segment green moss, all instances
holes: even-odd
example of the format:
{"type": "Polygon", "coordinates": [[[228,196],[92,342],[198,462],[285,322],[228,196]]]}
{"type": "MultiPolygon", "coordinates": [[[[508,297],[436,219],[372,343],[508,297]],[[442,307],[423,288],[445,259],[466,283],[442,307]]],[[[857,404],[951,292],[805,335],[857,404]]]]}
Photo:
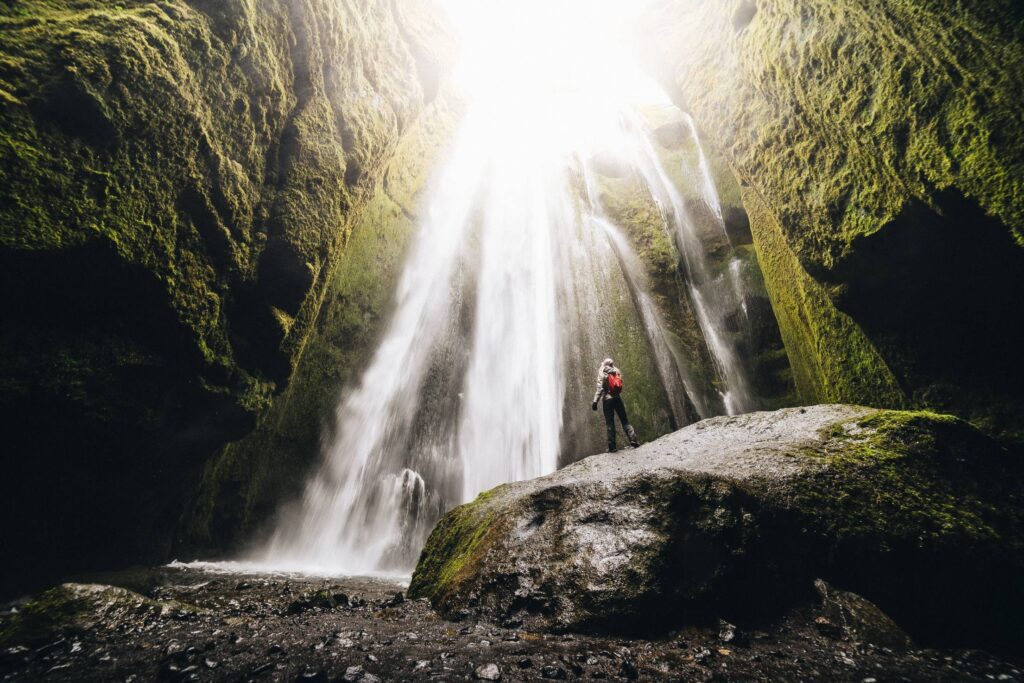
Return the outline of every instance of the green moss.
{"type": "Polygon", "coordinates": [[[759,264],[792,368],[794,381],[801,401],[808,404],[834,402],[886,407],[899,407],[905,405],[905,398],[892,373],[874,347],[853,320],[836,309],[826,289],[806,273],[789,247],[775,217],[752,188],[744,188],[743,196],[752,224],[759,264]]]}
{"type": "Polygon", "coordinates": [[[408,590],[411,598],[429,597],[436,605],[446,594],[457,590],[461,582],[469,578],[479,562],[491,546],[490,539],[500,536],[500,530],[495,523],[499,512],[493,504],[505,487],[501,486],[481,494],[472,502],[456,508],[445,515],[432,532],[422,552],[408,590]]]}
{"type": "Polygon", "coordinates": [[[38,642],[48,637],[61,627],[73,623],[89,612],[89,606],[86,601],[70,596],[59,586],[44,593],[19,609],[17,613],[8,616],[0,628],[0,648],[18,644],[38,642]]]}
{"type": "Polygon", "coordinates": [[[413,211],[429,174],[430,164],[447,141],[454,122],[447,98],[437,100],[403,138],[374,195],[354,217],[352,230],[320,308],[318,321],[288,386],[274,401],[254,432],[227,447],[206,465],[194,501],[182,520],[180,542],[189,548],[230,547],[247,538],[253,528],[274,512],[282,499],[298,494],[309,470],[319,461],[321,436],[332,427],[339,391],[359,379],[385,323],[406,249],[414,230],[413,211]]]}
{"type": "MultiPolygon", "coordinates": [[[[936,384],[956,384],[958,397],[942,406],[986,425],[985,413],[999,415],[997,433],[1012,435],[1016,428],[1001,417],[1017,386],[989,394],[984,407],[962,397],[984,395],[986,379],[973,386],[970,371],[951,378],[908,336],[873,324],[871,302],[848,305],[851,286],[871,278],[869,259],[886,271],[902,264],[885,262],[879,241],[911,224],[920,227],[926,211],[964,232],[963,241],[981,244],[986,221],[1013,238],[992,247],[993,251],[1024,245],[1024,107],[1024,18],[1014,0],[947,2],[939,0],[870,0],[863,2],[820,0],[761,0],[748,25],[736,27],[731,3],[667,3],[651,16],[653,60],[665,69],[672,94],[698,123],[707,142],[720,150],[744,185],[744,205],[762,217],[753,224],[758,251],[803,401],[840,400],[896,407],[908,404],[904,392],[918,405],[936,404],[916,396],[936,384]],[[837,313],[837,303],[857,319],[837,313]]],[[[906,298],[906,308],[943,307],[923,294],[891,293],[906,298]]],[[[910,269],[937,253],[923,236],[910,269]]],[[[908,287],[916,292],[935,291],[926,281],[908,287]]],[[[950,321],[950,335],[973,334],[950,321]]],[[[1005,254],[991,253],[991,264],[1006,262],[1005,254]]]]}
{"type": "MultiPolygon", "coordinates": [[[[1,406],[21,427],[8,436],[12,449],[31,461],[14,505],[38,526],[19,530],[25,575],[34,555],[50,556],[43,539],[56,527],[70,530],[62,562],[120,562],[162,557],[186,496],[208,457],[251,431],[271,403],[299,373],[299,359],[316,346],[314,337],[348,240],[363,210],[383,185],[385,169],[428,102],[417,64],[428,43],[398,23],[418,20],[412,11],[378,0],[356,6],[344,3],[140,1],[28,0],[0,5],[0,263],[12,321],[0,334],[0,386],[9,387],[1,406]],[[68,511],[40,496],[54,468],[69,471],[60,499],[87,522],[76,528],[60,524],[68,511]],[[38,436],[59,413],[63,429],[38,436]]],[[[242,511],[259,504],[255,492],[279,473],[268,465],[279,442],[287,452],[290,440],[284,437],[251,462],[246,454],[208,465],[205,481],[226,482],[222,492],[200,494],[209,499],[242,497],[242,511]]],[[[325,391],[310,367],[301,378],[311,393],[279,397],[306,412],[302,444],[315,454],[325,391]]],[[[322,356],[328,382],[343,372],[322,356]]]]}
{"type": "Polygon", "coordinates": [[[839,422],[823,432],[827,440],[822,450],[807,450],[802,455],[822,461],[824,468],[793,484],[793,503],[804,512],[812,515],[815,508],[833,510],[819,518],[829,520],[823,532],[839,544],[868,542],[880,536],[915,547],[936,547],[958,543],[963,551],[973,542],[999,541],[1001,533],[998,527],[1006,515],[990,501],[997,499],[979,489],[978,479],[968,476],[971,468],[991,469],[1002,457],[986,439],[959,418],[927,412],[880,411],[856,422],[839,422]]]}
{"type": "Polygon", "coordinates": [[[0,624],[0,647],[26,644],[31,645],[51,641],[64,633],[84,629],[95,622],[106,620],[119,621],[130,615],[136,618],[147,613],[164,614],[184,614],[197,611],[195,607],[175,601],[159,602],[125,589],[106,585],[66,583],[46,591],[19,607],[18,611],[5,616],[0,624]]]}

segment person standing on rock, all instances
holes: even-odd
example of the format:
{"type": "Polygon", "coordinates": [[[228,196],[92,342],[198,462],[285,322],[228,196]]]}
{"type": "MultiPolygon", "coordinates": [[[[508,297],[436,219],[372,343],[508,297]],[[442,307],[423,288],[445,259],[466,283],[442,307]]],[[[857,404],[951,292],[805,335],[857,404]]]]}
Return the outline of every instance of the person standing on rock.
{"type": "Polygon", "coordinates": [[[621,395],[623,385],[621,372],[614,364],[612,358],[606,358],[602,363],[599,369],[596,392],[592,404],[592,410],[596,411],[599,402],[603,402],[603,411],[607,429],[608,447],[608,452],[616,452],[616,432],[614,417],[618,414],[621,424],[632,448],[638,447],[639,443],[635,430],[629,422],[621,395]]]}

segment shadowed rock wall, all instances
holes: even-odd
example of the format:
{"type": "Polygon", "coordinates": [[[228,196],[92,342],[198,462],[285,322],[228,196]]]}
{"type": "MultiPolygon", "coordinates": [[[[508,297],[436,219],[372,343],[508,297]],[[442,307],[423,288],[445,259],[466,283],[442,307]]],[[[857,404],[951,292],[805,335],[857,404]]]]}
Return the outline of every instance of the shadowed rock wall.
{"type": "Polygon", "coordinates": [[[0,341],[0,407],[6,419],[4,470],[11,489],[3,498],[3,546],[18,562],[6,563],[0,583],[4,591],[49,578],[38,573],[165,558],[184,494],[205,458],[250,431],[276,394],[286,387],[307,344],[352,225],[362,213],[399,141],[437,91],[437,66],[445,53],[424,36],[440,34],[418,2],[302,0],[127,2],[67,1],[7,3],[0,7],[0,274],[6,309],[0,341]]]}
{"type": "Polygon", "coordinates": [[[1011,0],[856,0],[729,0],[721,2],[666,0],[653,8],[649,29],[654,36],[651,60],[664,83],[730,163],[740,179],[758,254],[803,402],[843,401],[885,406],[922,405],[954,411],[1008,443],[1022,443],[1021,366],[1016,359],[1024,337],[1016,312],[1024,287],[1024,141],[1024,7],[1011,0]]]}

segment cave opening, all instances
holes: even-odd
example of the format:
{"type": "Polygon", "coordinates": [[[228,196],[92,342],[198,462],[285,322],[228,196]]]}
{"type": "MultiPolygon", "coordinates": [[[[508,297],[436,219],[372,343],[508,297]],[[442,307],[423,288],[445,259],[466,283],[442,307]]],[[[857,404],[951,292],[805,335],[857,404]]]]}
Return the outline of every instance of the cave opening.
{"type": "Polygon", "coordinates": [[[1024,443],[1020,390],[1024,379],[1024,365],[1012,361],[1024,346],[1024,327],[1018,317],[1024,294],[1024,254],[1003,222],[987,215],[976,203],[953,190],[939,193],[933,205],[912,201],[895,219],[873,234],[853,241],[850,253],[835,269],[836,280],[844,285],[836,304],[858,323],[885,359],[913,403],[964,416],[1019,449],[1024,443]]]}

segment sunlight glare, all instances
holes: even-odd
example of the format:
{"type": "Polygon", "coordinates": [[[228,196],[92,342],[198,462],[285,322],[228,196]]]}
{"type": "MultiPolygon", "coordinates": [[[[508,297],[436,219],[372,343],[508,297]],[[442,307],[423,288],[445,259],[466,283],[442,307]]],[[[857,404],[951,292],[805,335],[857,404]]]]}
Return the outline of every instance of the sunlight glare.
{"type": "Polygon", "coordinates": [[[640,68],[633,53],[631,27],[650,0],[436,0],[448,14],[461,39],[461,56],[455,75],[456,83],[468,97],[506,99],[528,97],[542,100],[574,97],[592,101],[596,106],[613,99],[618,104],[656,104],[665,102],[665,95],[640,68]]]}

